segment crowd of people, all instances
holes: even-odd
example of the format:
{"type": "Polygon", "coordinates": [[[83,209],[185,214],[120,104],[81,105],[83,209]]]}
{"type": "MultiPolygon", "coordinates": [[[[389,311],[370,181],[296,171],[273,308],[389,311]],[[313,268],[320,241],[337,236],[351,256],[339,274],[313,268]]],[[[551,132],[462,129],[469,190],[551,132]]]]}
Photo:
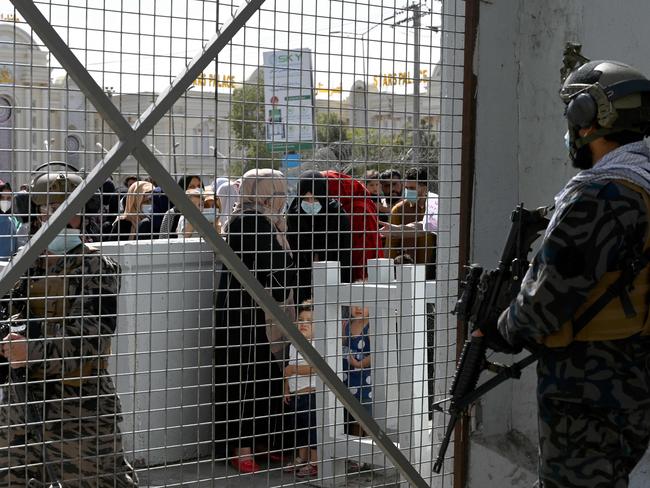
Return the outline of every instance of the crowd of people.
{"type": "MultiPolygon", "coordinates": [[[[0,463],[0,478],[12,481],[94,478],[98,486],[137,486],[137,476],[122,453],[119,401],[107,367],[111,338],[116,329],[116,309],[120,278],[120,266],[91,245],[97,241],[198,237],[195,227],[151,178],[127,177],[120,190],[109,180],[52,242],[19,285],[33,295],[19,306],[9,299],[10,306],[20,310],[11,320],[33,322],[40,316],[48,331],[15,330],[3,338],[1,354],[11,367],[1,397],[13,403],[10,409],[0,409],[6,429],[0,431],[0,449],[11,458],[8,464],[0,463]],[[40,442],[59,447],[26,452],[11,446],[29,434],[24,410],[20,406],[19,368],[30,382],[59,378],[60,388],[40,389],[35,401],[64,401],[61,411],[43,413],[61,423],[61,429],[48,432],[40,442]],[[74,424],[113,445],[112,450],[92,437],[78,441],[74,424]],[[39,305],[54,291],[61,297],[52,311],[39,305]],[[93,415],[113,417],[104,427],[94,425],[93,415]],[[98,391],[105,397],[101,406],[94,400],[98,391]],[[63,348],[60,338],[69,336],[71,343],[63,348]],[[63,283],[69,288],[54,288],[47,283],[63,283]],[[85,280],[85,272],[98,279],[85,280]],[[71,272],[82,281],[66,276],[71,272]]],[[[432,268],[437,214],[437,195],[429,192],[427,171],[412,169],[402,178],[398,171],[369,172],[363,180],[336,171],[304,172],[297,181],[296,194],[290,202],[287,178],[278,170],[254,169],[235,180],[218,178],[206,186],[199,175],[186,175],[177,183],[263,286],[293,319],[307,339],[313,339],[312,271],[314,262],[339,261],[342,283],[366,280],[368,259],[392,256],[398,261],[424,263],[432,268]]],[[[285,340],[281,331],[233,274],[223,269],[215,296],[215,441],[234,468],[245,474],[261,469],[255,456],[264,451],[272,459],[295,447],[296,456],[284,460],[284,470],[302,478],[317,475],[314,372],[297,350],[285,340]]],[[[39,169],[28,192],[12,193],[10,184],[0,181],[0,219],[12,227],[3,237],[17,240],[4,251],[8,257],[37,230],[83,180],[63,162],[39,169]]],[[[341,330],[345,383],[362,404],[372,413],[371,324],[368,308],[352,304],[341,330]]],[[[365,434],[352,416],[346,413],[346,431],[353,436],[365,434]]],[[[364,465],[350,461],[348,469],[361,470],[364,465]]]]}
{"type": "MultiPolygon", "coordinates": [[[[432,234],[431,225],[436,223],[437,195],[429,191],[427,171],[408,170],[405,181],[393,170],[386,173],[391,194],[388,201],[382,194],[380,174],[368,173],[366,182],[335,171],[302,173],[297,183],[297,194],[283,213],[288,201],[287,180],[280,171],[265,169],[246,172],[240,181],[240,197],[222,230],[229,245],[280,305],[297,319],[296,325],[307,339],[312,339],[311,303],[313,286],[312,275],[313,263],[321,261],[339,261],[342,282],[362,281],[367,278],[366,260],[392,255],[402,263],[417,262],[433,266],[433,253],[419,252],[418,245],[433,247],[435,241],[417,240],[432,234]],[[415,238],[407,254],[400,239],[402,232],[415,238]],[[379,210],[393,203],[387,223],[379,210]],[[397,185],[405,185],[405,195],[399,197],[397,185]]],[[[260,470],[255,453],[282,454],[287,445],[286,426],[294,435],[288,443],[296,447],[296,457],[287,462],[285,469],[299,477],[314,476],[317,472],[313,371],[294,347],[282,342],[281,333],[233,274],[226,271],[222,274],[216,305],[216,398],[226,399],[215,406],[216,436],[233,467],[244,473],[260,470]]],[[[371,318],[367,307],[351,304],[348,316],[341,325],[344,381],[356,398],[372,413],[371,340],[371,318]]],[[[346,413],[346,430],[351,435],[364,435],[354,417],[346,413]]],[[[347,469],[357,471],[368,467],[350,460],[347,469]]]]}
{"type": "MultiPolygon", "coordinates": [[[[299,298],[305,298],[305,269],[309,270],[313,261],[333,260],[342,263],[342,282],[364,278],[367,260],[380,257],[396,258],[406,253],[418,264],[426,264],[429,278],[434,277],[438,196],[428,189],[429,179],[426,169],[411,168],[403,176],[395,169],[380,173],[375,170],[368,171],[363,179],[334,171],[307,172],[300,176],[292,202],[278,212],[287,227],[287,238],[296,254],[296,266],[300,271],[299,298]]],[[[127,176],[119,188],[109,179],[86,207],[79,226],[85,242],[111,241],[187,237],[198,237],[198,232],[152,179],[127,176]]],[[[241,179],[218,178],[204,186],[204,178],[198,175],[187,175],[179,178],[178,183],[192,202],[214,226],[217,232],[225,236],[228,223],[240,198],[241,179]]],[[[9,259],[39,227],[38,210],[29,200],[29,191],[12,192],[9,182],[0,181],[0,259],[9,259]]]]}

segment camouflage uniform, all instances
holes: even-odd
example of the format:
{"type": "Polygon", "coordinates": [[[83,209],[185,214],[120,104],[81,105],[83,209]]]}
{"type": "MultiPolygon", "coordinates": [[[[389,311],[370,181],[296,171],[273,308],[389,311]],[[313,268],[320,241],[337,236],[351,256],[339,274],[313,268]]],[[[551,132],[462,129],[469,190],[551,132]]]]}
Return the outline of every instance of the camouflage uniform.
{"type": "MultiPolygon", "coordinates": [[[[615,488],[628,486],[628,475],[647,450],[650,439],[650,337],[637,334],[625,339],[594,341],[575,341],[564,347],[544,347],[538,366],[539,441],[540,453],[540,486],[546,488],[566,487],[615,488]]],[[[499,332],[512,344],[529,341],[542,342],[575,317],[577,310],[605,273],[620,269],[621,256],[629,249],[630,241],[640,250],[650,232],[648,211],[642,195],[613,178],[585,183],[564,194],[557,204],[554,218],[523,282],[517,298],[499,319],[499,332]]],[[[635,151],[647,164],[650,157],[647,147],[641,142],[623,146],[610,156],[623,159],[635,151]]],[[[641,315],[649,310],[636,310],[641,315]]]]}
{"type": "Polygon", "coordinates": [[[117,295],[120,283],[120,269],[118,264],[83,244],[61,258],[46,272],[43,262],[31,270],[24,282],[26,289],[33,290],[46,278],[48,283],[62,277],[61,294],[70,298],[53,299],[50,289],[44,294],[50,301],[40,301],[48,306],[64,304],[62,316],[45,319],[34,311],[38,298],[31,295],[20,318],[36,320],[39,337],[30,337],[28,343],[30,366],[27,372],[27,383],[15,381],[3,386],[3,403],[0,407],[0,486],[24,486],[31,477],[47,484],[51,481],[45,468],[41,445],[35,429],[40,429],[47,448],[47,459],[64,487],[137,487],[137,476],[124,457],[118,424],[122,420],[120,403],[112,380],[106,368],[106,357],[110,352],[110,342],[116,328],[117,295]],[[43,425],[32,425],[25,431],[25,398],[34,402],[38,414],[44,421],[43,425]]]}

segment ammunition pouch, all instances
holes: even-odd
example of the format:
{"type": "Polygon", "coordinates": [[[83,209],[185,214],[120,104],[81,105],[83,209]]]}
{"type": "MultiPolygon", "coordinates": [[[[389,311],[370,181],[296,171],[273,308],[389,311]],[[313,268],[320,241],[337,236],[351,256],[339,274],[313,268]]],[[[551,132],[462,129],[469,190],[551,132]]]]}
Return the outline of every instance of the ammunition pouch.
{"type": "MultiPolygon", "coordinates": [[[[81,388],[83,381],[95,378],[104,370],[108,369],[108,359],[104,357],[83,360],[83,367],[70,371],[66,371],[62,378],[58,377],[55,380],[60,381],[64,384],[63,385],[81,388]]],[[[37,381],[54,380],[56,378],[48,378],[46,377],[44,368],[40,368],[30,372],[29,377],[30,380],[37,381]]]]}

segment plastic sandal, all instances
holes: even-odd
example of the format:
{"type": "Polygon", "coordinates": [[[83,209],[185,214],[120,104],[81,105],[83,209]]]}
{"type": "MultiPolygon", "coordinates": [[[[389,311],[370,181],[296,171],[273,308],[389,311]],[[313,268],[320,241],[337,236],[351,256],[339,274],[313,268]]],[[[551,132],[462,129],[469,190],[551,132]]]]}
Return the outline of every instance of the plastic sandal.
{"type": "Polygon", "coordinates": [[[318,476],[318,469],[316,465],[312,464],[309,464],[302,467],[298,470],[296,472],[296,477],[301,478],[318,476]]]}
{"type": "Polygon", "coordinates": [[[283,471],[286,473],[290,473],[296,471],[300,468],[305,466],[305,461],[297,455],[294,460],[289,462],[284,466],[283,471]]]}
{"type": "Polygon", "coordinates": [[[241,473],[253,473],[261,470],[261,468],[253,459],[249,458],[243,459],[239,459],[235,458],[236,459],[231,459],[230,464],[237,470],[241,473]]]}
{"type": "Polygon", "coordinates": [[[364,462],[365,463],[359,463],[355,461],[349,460],[347,462],[347,472],[350,473],[357,473],[363,471],[367,471],[371,469],[371,465],[368,464],[364,462]]]}

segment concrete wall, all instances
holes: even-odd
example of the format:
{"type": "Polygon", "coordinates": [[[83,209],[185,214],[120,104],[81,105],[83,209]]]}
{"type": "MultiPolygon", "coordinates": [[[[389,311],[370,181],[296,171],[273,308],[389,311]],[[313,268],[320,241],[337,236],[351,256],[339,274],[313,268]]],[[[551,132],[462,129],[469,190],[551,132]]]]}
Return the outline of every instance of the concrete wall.
{"type": "Polygon", "coordinates": [[[108,242],[101,244],[103,254],[118,260],[122,269],[122,280],[118,306],[118,325],[109,365],[121,400],[124,419],[121,426],[127,457],[138,466],[154,466],[208,454],[212,451],[213,322],[215,275],[221,268],[207,244],[196,238],[146,241],[108,242]]]}
{"type": "MultiPolygon", "coordinates": [[[[527,207],[546,206],[574,172],[568,160],[563,140],[566,127],[563,117],[563,106],[558,96],[563,47],[566,41],[575,40],[583,43],[583,54],[593,59],[613,58],[634,65],[650,76],[650,59],[647,55],[648,36],[646,27],[650,6],[647,1],[608,2],[603,0],[550,0],[543,2],[480,2],[479,32],[475,68],[478,78],[477,127],[472,259],[490,267],[495,264],[502,247],[509,224],[508,216],[514,206],[523,200],[527,207]]],[[[536,463],[536,408],[534,388],[535,374],[531,367],[522,381],[512,381],[499,387],[484,399],[477,410],[478,429],[474,434],[470,465],[470,487],[531,486],[536,463]]],[[[632,487],[650,486],[647,462],[636,471],[632,487]]]]}

